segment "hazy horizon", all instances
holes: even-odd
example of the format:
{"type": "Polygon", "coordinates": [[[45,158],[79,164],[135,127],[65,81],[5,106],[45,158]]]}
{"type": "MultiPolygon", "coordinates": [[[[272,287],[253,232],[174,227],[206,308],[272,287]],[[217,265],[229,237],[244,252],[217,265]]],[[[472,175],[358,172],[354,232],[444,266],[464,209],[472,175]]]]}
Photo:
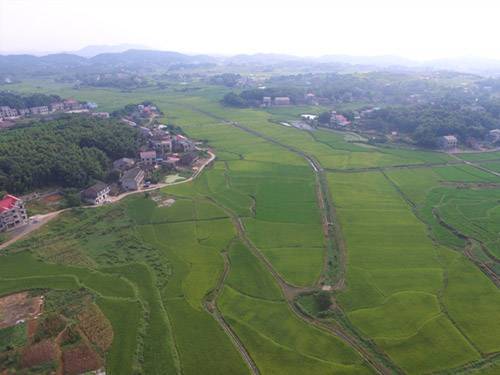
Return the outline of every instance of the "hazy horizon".
{"type": "Polygon", "coordinates": [[[256,0],[250,5],[227,0],[215,0],[209,4],[196,0],[186,0],[179,4],[167,4],[151,0],[138,2],[110,0],[105,2],[92,0],[82,3],[68,3],[62,0],[0,0],[0,54],[25,52],[36,53],[71,52],[90,45],[110,45],[129,44],[145,46],[151,49],[175,51],[192,54],[232,55],[236,54],[271,53],[313,57],[328,55],[371,56],[397,56],[418,61],[446,58],[469,57],[500,59],[500,48],[492,48],[500,29],[495,20],[500,4],[486,0],[476,1],[473,5],[455,1],[444,0],[437,4],[428,0],[402,3],[394,0],[382,0],[375,4],[366,0],[355,0],[346,4],[336,1],[328,3],[315,0],[307,2],[276,1],[272,3],[261,0],[256,0]]]}

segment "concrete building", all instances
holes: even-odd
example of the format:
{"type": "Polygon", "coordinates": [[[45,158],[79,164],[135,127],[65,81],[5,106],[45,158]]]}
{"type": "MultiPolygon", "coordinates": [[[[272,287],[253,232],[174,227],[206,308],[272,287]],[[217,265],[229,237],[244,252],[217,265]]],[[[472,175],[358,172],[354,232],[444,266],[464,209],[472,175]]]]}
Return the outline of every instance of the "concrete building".
{"type": "Polygon", "coordinates": [[[28,218],[24,203],[22,200],[12,195],[7,195],[2,199],[0,201],[0,231],[4,231],[13,229],[24,225],[28,223],[28,218]]]}
{"type": "Polygon", "coordinates": [[[64,103],[60,102],[55,102],[50,104],[51,111],[54,112],[63,111],[64,109],[64,103]]]}
{"type": "Polygon", "coordinates": [[[101,118],[110,118],[110,114],[107,112],[94,112],[90,114],[92,115],[90,116],[101,118]]]}
{"type": "Polygon", "coordinates": [[[7,118],[12,118],[18,116],[18,112],[15,108],[11,108],[8,106],[0,106],[0,117],[7,118]]]}
{"type": "Polygon", "coordinates": [[[458,139],[453,135],[448,135],[441,137],[439,140],[440,147],[444,149],[449,149],[456,148],[458,144],[458,139]]]}
{"type": "Polygon", "coordinates": [[[487,136],[489,142],[495,143],[500,140],[500,129],[494,129],[490,131],[489,130],[488,137],[487,136]]]}
{"type": "Polygon", "coordinates": [[[129,191],[134,190],[138,190],[143,183],[145,175],[144,171],[137,167],[126,171],[122,177],[120,181],[123,189],[129,191]]]}
{"type": "Polygon", "coordinates": [[[18,112],[20,116],[29,116],[30,114],[31,113],[29,108],[21,108],[23,109],[19,109],[18,112]]]}
{"type": "Polygon", "coordinates": [[[262,105],[266,107],[268,107],[272,105],[272,98],[268,96],[264,96],[262,100],[262,105]]]}
{"type": "Polygon", "coordinates": [[[49,113],[49,108],[46,106],[39,106],[37,107],[31,107],[30,110],[31,114],[36,115],[45,115],[49,113]]]}
{"type": "Polygon", "coordinates": [[[156,164],[156,158],[157,156],[156,151],[142,151],[144,152],[140,152],[140,157],[141,161],[144,165],[151,166],[156,164]]]}
{"type": "Polygon", "coordinates": [[[316,124],[318,119],[318,115],[310,114],[301,114],[301,119],[307,123],[310,124],[316,124]]]}
{"type": "Polygon", "coordinates": [[[135,163],[134,159],[128,158],[122,158],[115,160],[113,163],[113,169],[118,171],[123,172],[134,167],[135,163]]]}
{"type": "Polygon", "coordinates": [[[99,182],[94,185],[88,188],[81,192],[81,199],[85,202],[97,205],[104,203],[107,199],[109,195],[110,189],[109,185],[102,182],[99,182]]]}
{"type": "Polygon", "coordinates": [[[172,145],[172,151],[175,152],[190,152],[195,150],[195,144],[187,138],[181,135],[178,135],[174,137],[172,145]]]}
{"type": "Polygon", "coordinates": [[[291,101],[289,97],[275,97],[274,100],[274,105],[280,106],[285,105],[290,105],[291,103],[291,101]]]}
{"type": "Polygon", "coordinates": [[[173,143],[172,138],[167,136],[160,139],[155,139],[151,141],[151,144],[153,148],[154,148],[156,152],[158,157],[164,158],[167,154],[172,152],[173,148],[173,143]]]}
{"type": "Polygon", "coordinates": [[[67,110],[78,110],[82,107],[79,101],[72,99],[68,99],[63,102],[64,104],[64,108],[67,110]]]}
{"type": "Polygon", "coordinates": [[[332,125],[345,126],[350,125],[350,121],[343,115],[342,114],[338,114],[334,111],[332,111],[331,114],[331,123],[332,125]]]}

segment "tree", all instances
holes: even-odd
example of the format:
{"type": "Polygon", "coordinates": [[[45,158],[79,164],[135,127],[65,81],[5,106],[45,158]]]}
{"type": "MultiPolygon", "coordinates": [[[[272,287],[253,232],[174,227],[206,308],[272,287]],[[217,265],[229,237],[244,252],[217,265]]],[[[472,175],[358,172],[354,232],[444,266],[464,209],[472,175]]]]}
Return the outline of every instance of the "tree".
{"type": "Polygon", "coordinates": [[[318,309],[321,312],[325,311],[329,309],[331,305],[331,298],[329,293],[325,291],[320,291],[314,295],[315,302],[318,309]]]}
{"type": "Polygon", "coordinates": [[[328,111],[327,111],[319,114],[318,118],[318,122],[321,124],[329,124],[331,119],[331,113],[328,111]]]}

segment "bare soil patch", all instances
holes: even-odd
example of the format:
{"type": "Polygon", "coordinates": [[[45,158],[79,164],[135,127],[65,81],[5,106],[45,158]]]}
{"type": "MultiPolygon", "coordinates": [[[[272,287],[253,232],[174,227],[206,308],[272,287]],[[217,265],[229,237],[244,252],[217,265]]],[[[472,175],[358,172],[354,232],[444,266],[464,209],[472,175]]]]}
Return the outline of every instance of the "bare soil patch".
{"type": "Polygon", "coordinates": [[[43,296],[29,297],[28,292],[22,292],[0,298],[0,329],[12,326],[24,321],[36,318],[41,314],[43,303],[43,296]]]}
{"type": "Polygon", "coordinates": [[[56,359],[56,352],[54,342],[50,339],[46,339],[35,344],[27,347],[22,351],[21,358],[21,364],[23,368],[27,368],[40,365],[54,360],[56,359]]]}
{"type": "Polygon", "coordinates": [[[103,361],[95,351],[93,351],[88,345],[82,344],[77,346],[68,348],[63,351],[63,365],[64,371],[62,372],[66,375],[78,375],[90,371],[97,370],[103,367],[103,361]]]}

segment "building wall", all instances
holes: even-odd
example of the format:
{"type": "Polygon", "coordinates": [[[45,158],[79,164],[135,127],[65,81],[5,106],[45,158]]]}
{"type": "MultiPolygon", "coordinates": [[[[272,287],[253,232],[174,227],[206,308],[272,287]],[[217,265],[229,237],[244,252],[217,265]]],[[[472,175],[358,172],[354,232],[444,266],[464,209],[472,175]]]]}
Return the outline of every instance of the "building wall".
{"type": "Polygon", "coordinates": [[[28,223],[28,216],[25,208],[23,203],[19,202],[16,206],[9,210],[0,213],[0,231],[10,230],[24,225],[28,223]]]}

